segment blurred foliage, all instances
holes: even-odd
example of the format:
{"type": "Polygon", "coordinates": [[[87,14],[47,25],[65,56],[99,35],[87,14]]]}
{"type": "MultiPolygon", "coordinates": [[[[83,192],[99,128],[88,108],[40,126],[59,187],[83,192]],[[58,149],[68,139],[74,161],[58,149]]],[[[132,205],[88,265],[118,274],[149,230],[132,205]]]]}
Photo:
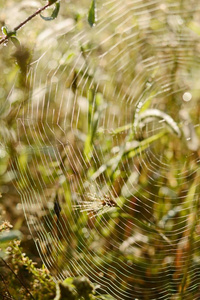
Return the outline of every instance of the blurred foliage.
{"type": "MultiPolygon", "coordinates": [[[[174,1],[179,9],[170,15],[165,4],[157,3],[163,15],[158,19],[150,3],[144,12],[145,16],[135,13],[130,20],[131,28],[128,33],[118,28],[114,22],[100,35],[96,34],[96,27],[90,28],[96,21],[95,1],[60,1],[61,7],[51,13],[58,18],[50,23],[37,17],[21,29],[17,35],[21,45],[9,43],[1,48],[0,73],[0,191],[2,195],[0,202],[1,221],[8,220],[14,225],[12,230],[8,222],[0,224],[1,261],[0,278],[1,293],[9,299],[29,299],[31,294],[34,299],[113,299],[121,299],[116,287],[127,293],[126,299],[148,300],[153,299],[199,299],[200,256],[199,189],[199,138],[200,134],[199,57],[200,11],[191,13],[191,3],[184,1],[174,1]],[[46,219],[51,220],[52,230],[59,241],[49,236],[40,243],[40,227],[47,231],[46,219]],[[56,284],[52,281],[66,266],[63,259],[67,255],[70,267],[65,280],[56,284]],[[28,207],[26,200],[31,185],[35,187],[39,201],[28,207]],[[40,106],[44,99],[45,106],[49,102],[48,114],[41,109],[33,111],[40,122],[35,122],[29,105],[40,106]],[[49,271],[41,264],[41,258],[56,256],[56,263],[52,264],[49,271]],[[90,213],[84,211],[84,203],[74,196],[73,189],[83,198],[88,198],[90,213]],[[114,53],[105,51],[116,45],[115,55],[122,54],[124,59],[118,58],[118,64],[111,64],[114,53]],[[152,75],[151,64],[148,60],[148,55],[159,60],[152,75]],[[182,101],[189,89],[193,97],[192,103],[182,101]],[[129,35],[137,42],[142,41],[138,48],[129,45],[129,35]],[[71,277],[75,274],[84,273],[87,264],[87,278],[71,277]],[[140,107],[132,104],[133,99],[140,99],[144,105],[140,107]],[[72,133],[67,130],[63,132],[60,128],[73,126],[77,129],[72,133]],[[132,89],[133,78],[137,78],[138,72],[143,74],[132,89]],[[127,65],[126,81],[120,72],[127,65]],[[100,286],[95,287],[94,272],[100,282],[100,286]],[[85,29],[78,41],[72,38],[85,29]],[[66,106],[60,104],[63,97],[69,100],[66,106]],[[122,97],[130,104],[125,111],[122,97]],[[183,23],[190,38],[184,38],[183,23]],[[73,205],[81,205],[83,212],[74,209],[73,205]],[[108,206],[108,210],[104,215],[98,212],[108,206]],[[96,57],[102,55],[101,64],[97,64],[96,57]],[[88,186],[77,186],[79,182],[88,182],[88,186]],[[43,128],[43,124],[52,124],[51,128],[43,128]],[[156,155],[150,160],[150,150],[156,155]],[[166,88],[166,77],[171,82],[166,88]],[[62,122],[56,128],[58,117],[62,122]],[[59,245],[59,251],[55,251],[54,245],[59,245]],[[185,13],[179,14],[183,5],[185,13]],[[21,200],[17,190],[24,195],[21,200]],[[164,165],[156,157],[164,159],[164,165]],[[109,283],[111,288],[105,287],[105,282],[109,283]],[[41,74],[38,80],[34,79],[37,74],[41,74]],[[92,188],[91,181],[98,183],[92,188]],[[70,265],[70,261],[76,261],[75,265],[70,265]],[[21,245],[15,238],[22,239],[21,245]],[[170,93],[165,92],[170,85],[170,93]],[[69,40],[72,44],[66,49],[69,40]]],[[[0,2],[0,24],[12,29],[45,3],[41,1],[16,1],[0,2]]],[[[106,12],[98,3],[98,20],[106,12]]],[[[198,5],[198,1],[193,1],[193,6],[198,5]]],[[[124,5],[119,12],[123,15],[124,5]]],[[[112,8],[112,1],[107,5],[112,8]]]]}
{"type": "Polygon", "coordinates": [[[95,287],[88,279],[83,277],[77,278],[68,278],[62,282],[55,283],[48,270],[43,265],[42,268],[37,268],[35,263],[25,254],[20,246],[20,241],[16,239],[15,235],[10,236],[9,231],[12,227],[9,222],[5,222],[0,225],[0,246],[11,238],[13,241],[6,245],[6,260],[0,257],[1,261],[0,265],[1,267],[0,280],[0,296],[4,299],[38,299],[73,300],[83,300],[108,299],[112,300],[112,297],[107,295],[95,296],[95,290],[98,286],[95,287]],[[6,240],[2,238],[2,233],[9,238],[6,240]]]}

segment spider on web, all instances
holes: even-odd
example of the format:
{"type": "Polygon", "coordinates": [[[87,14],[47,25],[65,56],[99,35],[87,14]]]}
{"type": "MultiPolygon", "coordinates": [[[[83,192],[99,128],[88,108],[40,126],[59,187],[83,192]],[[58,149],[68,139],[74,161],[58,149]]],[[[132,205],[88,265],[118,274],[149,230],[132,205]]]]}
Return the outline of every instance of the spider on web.
{"type": "Polygon", "coordinates": [[[74,205],[75,210],[76,209],[80,209],[81,212],[87,212],[88,214],[93,213],[92,217],[94,217],[100,214],[103,214],[111,210],[112,208],[117,206],[117,204],[113,197],[112,197],[108,195],[98,196],[97,194],[93,193],[87,193],[85,196],[87,200],[82,200],[78,202],[80,204],[74,205]]]}

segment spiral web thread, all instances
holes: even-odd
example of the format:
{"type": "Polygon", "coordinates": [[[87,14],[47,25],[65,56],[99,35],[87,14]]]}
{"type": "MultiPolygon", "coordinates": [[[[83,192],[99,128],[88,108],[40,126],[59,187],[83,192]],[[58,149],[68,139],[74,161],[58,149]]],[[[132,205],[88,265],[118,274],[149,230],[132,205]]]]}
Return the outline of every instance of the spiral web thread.
{"type": "Polygon", "coordinates": [[[98,22],[92,30],[85,21],[81,31],[71,18],[55,25],[55,33],[45,32],[40,34],[27,78],[31,88],[28,99],[20,105],[16,120],[18,135],[18,154],[13,158],[12,169],[17,179],[16,186],[21,198],[28,226],[33,237],[42,261],[56,280],[62,280],[69,276],[86,276],[101,286],[100,291],[111,294],[115,299],[199,299],[199,223],[198,214],[199,192],[199,92],[199,36],[193,31],[200,20],[200,6],[196,0],[195,5],[188,1],[169,1],[113,0],[98,2],[98,22]]]}

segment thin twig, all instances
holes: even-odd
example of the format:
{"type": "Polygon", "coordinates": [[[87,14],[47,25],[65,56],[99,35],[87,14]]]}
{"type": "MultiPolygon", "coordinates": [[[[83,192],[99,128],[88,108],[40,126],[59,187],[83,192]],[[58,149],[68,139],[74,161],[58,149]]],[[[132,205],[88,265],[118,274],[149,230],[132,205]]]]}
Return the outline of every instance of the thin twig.
{"type": "Polygon", "coordinates": [[[6,297],[8,299],[14,299],[11,295],[7,286],[7,284],[3,276],[3,274],[2,276],[0,272],[0,277],[5,287],[6,291],[8,295],[3,295],[2,293],[3,297],[6,297]]]}
{"type": "MultiPolygon", "coordinates": [[[[47,8],[51,6],[51,5],[55,3],[56,2],[50,3],[52,2],[48,2],[46,5],[40,8],[34,13],[31,15],[17,26],[12,30],[15,32],[16,32],[21,28],[28,22],[43,11],[47,8]]],[[[0,44],[2,44],[6,42],[8,40],[9,36],[8,35],[4,37],[0,40],[0,44]]]]}
{"type": "Polygon", "coordinates": [[[21,284],[29,295],[31,296],[31,298],[35,300],[35,299],[32,294],[29,290],[24,284],[22,280],[20,278],[13,270],[5,260],[1,257],[1,259],[9,270],[11,271],[21,284]]]}
{"type": "MultiPolygon", "coordinates": [[[[0,296],[2,296],[2,300],[8,299],[9,300],[13,300],[14,298],[13,297],[11,298],[10,296],[6,296],[5,294],[0,293],[0,296]]],[[[1,298],[0,297],[0,299],[1,299],[1,298]]]]}

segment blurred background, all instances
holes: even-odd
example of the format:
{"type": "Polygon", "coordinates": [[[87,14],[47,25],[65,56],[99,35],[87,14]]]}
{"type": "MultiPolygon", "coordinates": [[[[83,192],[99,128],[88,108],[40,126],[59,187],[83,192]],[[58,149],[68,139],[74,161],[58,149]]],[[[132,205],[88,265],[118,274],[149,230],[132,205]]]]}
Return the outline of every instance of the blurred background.
{"type": "MultiPolygon", "coordinates": [[[[15,295],[14,288],[18,285],[10,276],[4,262],[8,262],[18,276],[26,276],[27,266],[17,267],[18,244],[13,240],[20,239],[22,251],[41,268],[45,269],[49,277],[44,279],[43,287],[54,290],[53,282],[84,276],[97,285],[96,294],[101,299],[171,299],[200,299],[199,279],[200,273],[199,173],[200,99],[200,4],[198,0],[154,1],[137,0],[73,1],[60,1],[60,10],[56,19],[47,22],[38,15],[16,33],[20,44],[13,44],[11,40],[1,46],[0,75],[0,218],[1,222],[0,243],[2,262],[1,269],[2,289],[11,286],[10,299],[29,299],[30,295],[15,295]],[[91,28],[91,14],[95,12],[94,23],[91,28]]],[[[11,30],[39,8],[45,5],[46,1],[9,1],[0,1],[0,24],[11,30]]],[[[36,293],[37,284],[31,286],[27,279],[26,285],[31,289],[36,300],[43,296],[36,293]]],[[[48,18],[54,9],[53,5],[41,14],[48,18]]],[[[52,300],[55,296],[53,291],[47,298],[52,300]]],[[[93,299],[82,295],[80,299],[93,299]]]]}

